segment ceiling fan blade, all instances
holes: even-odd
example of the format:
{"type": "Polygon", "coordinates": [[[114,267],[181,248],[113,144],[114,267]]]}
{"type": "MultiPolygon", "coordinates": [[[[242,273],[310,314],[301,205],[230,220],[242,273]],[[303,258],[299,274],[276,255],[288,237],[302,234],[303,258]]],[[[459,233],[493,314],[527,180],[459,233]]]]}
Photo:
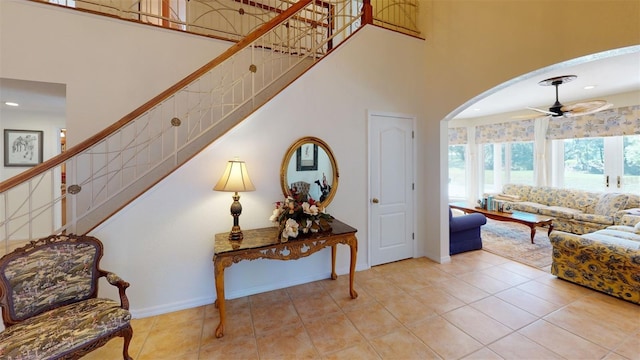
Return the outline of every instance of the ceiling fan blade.
{"type": "Polygon", "coordinates": [[[592,100],[563,106],[562,111],[566,113],[570,113],[572,116],[585,115],[590,114],[608,109],[614,106],[610,103],[604,100],[592,100]]]}
{"type": "Polygon", "coordinates": [[[554,116],[558,116],[559,114],[556,113],[551,111],[541,109],[530,107],[526,107],[526,109],[532,110],[541,113],[554,116]]]}
{"type": "Polygon", "coordinates": [[[551,117],[553,115],[539,114],[525,114],[521,115],[516,115],[511,117],[511,119],[516,120],[527,120],[541,118],[551,117]]]}

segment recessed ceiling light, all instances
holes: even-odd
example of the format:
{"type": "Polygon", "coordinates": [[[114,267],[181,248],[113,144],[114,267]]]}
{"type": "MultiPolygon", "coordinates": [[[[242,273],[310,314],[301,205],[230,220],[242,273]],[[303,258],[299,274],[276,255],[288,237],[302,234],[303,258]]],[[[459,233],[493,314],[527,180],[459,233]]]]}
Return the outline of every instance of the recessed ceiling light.
{"type": "Polygon", "coordinates": [[[586,90],[590,90],[595,88],[597,86],[593,85],[587,85],[589,86],[585,86],[584,89],[586,90]]]}
{"type": "Polygon", "coordinates": [[[473,111],[477,111],[475,112],[482,110],[479,108],[474,108],[473,111]]]}
{"type": "Polygon", "coordinates": [[[19,104],[14,102],[10,102],[9,101],[5,102],[5,105],[9,106],[13,106],[15,107],[19,106],[19,104]]]}

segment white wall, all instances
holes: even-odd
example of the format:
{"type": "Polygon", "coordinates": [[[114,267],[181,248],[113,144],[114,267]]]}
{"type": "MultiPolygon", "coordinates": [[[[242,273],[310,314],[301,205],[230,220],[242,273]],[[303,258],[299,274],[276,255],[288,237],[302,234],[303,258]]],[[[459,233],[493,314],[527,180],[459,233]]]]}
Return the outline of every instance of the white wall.
{"type": "MultiPolygon", "coordinates": [[[[229,209],[232,200],[230,194],[212,191],[228,160],[236,156],[245,161],[257,191],[241,194],[243,209],[240,222],[242,229],[269,226],[273,203],[283,199],[279,182],[279,172],[283,157],[292,143],[303,136],[315,136],[324,140],[332,148],[340,170],[340,178],[336,196],[327,210],[330,214],[358,229],[359,244],[357,270],[368,269],[367,196],[367,110],[418,114],[420,101],[419,83],[412,81],[413,72],[406,70],[420,68],[419,52],[423,41],[372,27],[364,29],[348,44],[326,58],[265,106],[168,178],[93,232],[98,237],[109,241],[105,262],[133,284],[130,290],[133,312],[140,316],[213,302],[215,298],[212,256],[214,233],[229,232],[232,222],[229,209]],[[402,66],[392,65],[401,59],[402,66]]],[[[329,277],[330,271],[330,254],[328,249],[307,258],[288,262],[260,260],[235,264],[226,270],[226,295],[231,298],[329,277]]],[[[348,273],[349,247],[339,246],[337,268],[339,274],[348,273]]]]}
{"type": "MultiPolygon", "coordinates": [[[[245,228],[268,226],[273,202],[283,199],[278,175],[282,158],[290,144],[302,136],[316,136],[326,141],[333,150],[341,172],[338,194],[327,211],[357,228],[361,242],[357,269],[368,268],[366,193],[367,174],[366,153],[366,115],[368,110],[418,114],[422,83],[414,81],[422,69],[420,57],[423,41],[371,27],[362,32],[353,43],[339,49],[242,124],[93,232],[105,243],[104,268],[115,271],[133,285],[129,291],[133,313],[143,316],[212,302],[215,297],[212,262],[214,233],[229,231],[232,221],[229,211],[231,195],[211,190],[224,168],[226,161],[236,156],[246,161],[258,191],[242,194],[243,214],[239,222],[245,228]]],[[[138,25],[29,2],[9,0],[0,2],[2,34],[0,76],[5,77],[67,84],[67,126],[69,137],[79,141],[105,127],[210,59],[216,51],[216,42],[169,31],[146,28],[138,25]],[[154,77],[166,73],[172,80],[154,77]]],[[[329,252],[324,251],[311,257],[292,262],[258,261],[236,264],[227,271],[228,296],[233,297],[327,277],[330,270],[329,252]]],[[[338,273],[346,273],[348,268],[348,250],[338,251],[338,273]]],[[[103,286],[106,295],[116,297],[113,289],[103,286]]]]}
{"type": "Polygon", "coordinates": [[[68,132],[68,147],[72,146],[107,127],[200,67],[228,48],[230,43],[96,15],[29,1],[17,0],[0,0],[0,77],[66,84],[67,106],[66,121],[68,132]]]}

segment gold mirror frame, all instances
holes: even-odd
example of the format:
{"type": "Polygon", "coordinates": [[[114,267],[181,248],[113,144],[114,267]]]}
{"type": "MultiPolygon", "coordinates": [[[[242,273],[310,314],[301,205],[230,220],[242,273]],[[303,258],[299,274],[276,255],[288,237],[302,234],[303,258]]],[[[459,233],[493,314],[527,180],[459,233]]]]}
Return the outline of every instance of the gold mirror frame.
{"type": "MultiPolygon", "coordinates": [[[[338,183],[339,173],[337,163],[330,147],[321,139],[314,137],[303,137],[292,144],[284,156],[283,159],[280,172],[280,179],[282,191],[285,197],[290,196],[289,179],[292,177],[288,173],[289,166],[292,161],[297,161],[297,151],[305,144],[312,144],[318,146],[318,153],[320,149],[324,150],[331,166],[333,173],[331,177],[327,177],[327,181],[330,181],[331,190],[326,197],[321,203],[322,207],[327,207],[331,202],[334,197],[338,187],[338,183]]],[[[316,170],[318,173],[317,179],[322,181],[322,169],[316,170]]],[[[318,186],[314,183],[311,183],[310,186],[318,186]]],[[[319,203],[320,199],[313,198],[319,203]]],[[[310,170],[302,170],[306,172],[310,170]]]]}

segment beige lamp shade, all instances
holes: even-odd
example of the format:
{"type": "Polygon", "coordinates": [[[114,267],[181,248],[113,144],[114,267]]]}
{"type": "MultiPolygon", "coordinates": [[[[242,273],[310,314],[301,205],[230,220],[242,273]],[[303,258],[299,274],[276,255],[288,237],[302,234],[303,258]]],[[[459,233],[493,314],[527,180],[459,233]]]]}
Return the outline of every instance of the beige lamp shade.
{"type": "Polygon", "coordinates": [[[256,190],[250,179],[244,161],[234,160],[228,161],[228,163],[224,173],[213,189],[217,191],[234,192],[233,198],[233,202],[230,208],[230,212],[233,217],[233,226],[229,236],[229,240],[236,241],[241,241],[244,237],[239,225],[239,217],[242,211],[242,207],[239,201],[240,197],[238,192],[252,191],[256,190]]]}
{"type": "Polygon", "coordinates": [[[250,179],[247,171],[245,161],[231,160],[228,163],[224,173],[213,189],[217,191],[236,192],[254,191],[255,188],[250,179]]]}

